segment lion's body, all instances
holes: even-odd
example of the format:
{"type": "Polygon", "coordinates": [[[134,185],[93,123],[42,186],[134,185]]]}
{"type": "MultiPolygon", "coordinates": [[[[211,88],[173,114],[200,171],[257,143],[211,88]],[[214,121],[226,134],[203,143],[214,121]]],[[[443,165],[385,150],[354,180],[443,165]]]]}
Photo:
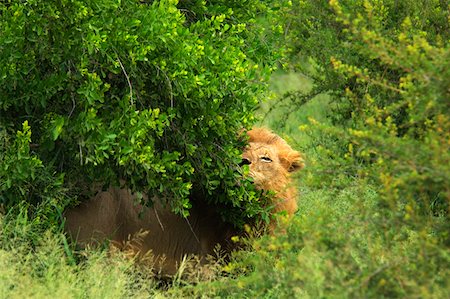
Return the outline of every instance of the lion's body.
{"type": "MultiPolygon", "coordinates": [[[[217,244],[221,244],[223,248],[227,248],[231,236],[236,233],[232,225],[222,221],[217,211],[212,207],[192,199],[193,206],[190,210],[190,216],[186,219],[171,212],[168,208],[164,208],[156,199],[152,209],[136,203],[136,198],[129,190],[111,187],[106,191],[101,191],[92,199],[66,212],[66,230],[79,245],[93,245],[108,239],[118,247],[125,242],[132,236],[142,231],[148,232],[136,246],[137,250],[142,253],[151,251],[155,258],[164,261],[160,270],[164,274],[174,274],[183,256],[191,254],[202,256],[212,254],[217,244]]],[[[291,216],[297,208],[295,187],[290,186],[289,172],[302,167],[300,154],[290,148],[284,140],[267,130],[257,128],[248,132],[249,138],[249,146],[243,154],[243,158],[250,167],[250,173],[257,187],[261,189],[275,191],[274,212],[286,211],[291,216]]]]}
{"type": "Polygon", "coordinates": [[[227,240],[233,235],[230,225],[223,222],[220,216],[210,207],[196,203],[190,210],[190,216],[186,218],[175,214],[155,200],[152,208],[146,207],[136,203],[136,196],[127,189],[121,189],[112,187],[108,190],[100,192],[92,199],[66,212],[66,229],[77,243],[83,247],[87,245],[95,245],[109,239],[113,245],[120,248],[126,244],[132,246],[127,249],[136,249],[141,253],[151,252],[154,259],[156,270],[164,274],[175,274],[182,257],[186,255],[191,255],[205,256],[209,254],[213,254],[216,244],[220,244],[225,248],[227,240]],[[144,236],[139,236],[139,232],[145,232],[144,236]]]}

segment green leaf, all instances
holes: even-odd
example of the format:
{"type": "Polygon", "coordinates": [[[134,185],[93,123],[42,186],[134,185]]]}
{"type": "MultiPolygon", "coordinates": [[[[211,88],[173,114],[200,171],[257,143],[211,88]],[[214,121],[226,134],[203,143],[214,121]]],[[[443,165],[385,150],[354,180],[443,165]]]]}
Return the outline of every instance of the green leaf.
{"type": "Polygon", "coordinates": [[[53,127],[51,131],[51,136],[53,141],[56,141],[62,132],[65,121],[63,117],[59,116],[59,117],[54,120],[53,119],[52,125],[53,123],[53,127]]]}

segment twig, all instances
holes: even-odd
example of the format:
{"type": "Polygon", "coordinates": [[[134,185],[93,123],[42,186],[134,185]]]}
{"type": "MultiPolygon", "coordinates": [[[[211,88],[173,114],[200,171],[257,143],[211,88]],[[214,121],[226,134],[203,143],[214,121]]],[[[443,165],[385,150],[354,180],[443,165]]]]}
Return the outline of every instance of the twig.
{"type": "Polygon", "coordinates": [[[157,211],[155,207],[155,205],[153,205],[153,208],[157,219],[159,223],[162,230],[163,231],[164,231],[164,227],[160,219],[157,211]]]}
{"type": "Polygon", "coordinates": [[[395,266],[395,264],[393,265],[388,263],[380,267],[375,271],[368,276],[360,285],[360,288],[367,285],[370,281],[373,278],[377,275],[379,274],[388,268],[392,267],[390,266],[395,266]]]}
{"type": "Polygon", "coordinates": [[[119,63],[126,78],[130,89],[130,99],[132,107],[134,105],[133,98],[132,86],[128,75],[119,57],[117,57],[119,63]]]}
{"type": "Polygon", "coordinates": [[[157,70],[162,72],[165,77],[168,84],[167,84],[169,88],[170,104],[172,109],[174,106],[173,95],[173,91],[171,82],[169,78],[166,73],[157,66],[156,65],[157,70]]]}
{"type": "Polygon", "coordinates": [[[296,111],[296,108],[299,108],[309,102],[317,96],[327,91],[326,87],[322,88],[315,88],[306,94],[301,91],[295,91],[284,94],[281,98],[277,99],[276,103],[269,108],[264,114],[262,121],[265,121],[269,114],[276,109],[283,107],[287,108],[288,110],[285,115],[281,122],[282,126],[286,126],[286,122],[290,115],[296,111]],[[288,101],[288,103],[284,102],[288,101]]]}
{"type": "Polygon", "coordinates": [[[194,231],[188,219],[186,218],[185,217],[186,222],[187,222],[190,229],[198,243],[200,243],[200,241],[194,231]]]}
{"type": "Polygon", "coordinates": [[[81,146],[79,143],[80,160],[80,165],[83,165],[83,161],[82,163],[83,159],[83,158],[81,146]]]}
{"type": "Polygon", "coordinates": [[[76,104],[73,93],[71,93],[71,97],[73,105],[71,110],[68,116],[69,119],[72,115],[75,109],[76,105],[76,104]]]}

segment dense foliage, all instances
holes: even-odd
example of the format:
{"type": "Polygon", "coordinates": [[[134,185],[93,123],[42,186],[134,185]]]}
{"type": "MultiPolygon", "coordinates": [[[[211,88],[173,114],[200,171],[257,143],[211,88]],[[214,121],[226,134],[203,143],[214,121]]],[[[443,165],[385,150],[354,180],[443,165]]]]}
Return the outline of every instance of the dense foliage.
{"type": "Polygon", "coordinates": [[[269,15],[267,4],[244,7],[238,3],[230,5],[223,1],[213,1],[207,4],[203,1],[160,1],[74,0],[70,1],[9,1],[0,3],[0,126],[2,142],[0,203],[9,205],[23,200],[40,201],[41,190],[35,183],[38,170],[53,174],[54,179],[78,193],[88,190],[93,181],[105,184],[118,184],[121,178],[134,190],[156,195],[170,203],[175,212],[187,214],[190,206],[189,197],[191,193],[208,194],[208,199],[231,206],[244,206],[244,214],[251,216],[261,212],[260,204],[254,201],[254,193],[249,185],[236,183],[240,176],[235,167],[239,161],[243,140],[239,140],[238,132],[251,126],[259,95],[264,89],[264,80],[277,56],[269,44],[254,52],[262,29],[253,19],[260,13],[269,15]]]}
{"type": "MultiPolygon", "coordinates": [[[[350,175],[366,178],[381,186],[385,204],[393,208],[401,204],[404,208],[401,214],[405,221],[415,222],[414,215],[447,215],[450,201],[450,186],[448,182],[450,171],[450,117],[448,112],[450,108],[450,52],[448,41],[450,37],[448,5],[443,1],[385,1],[307,1],[297,1],[289,12],[289,44],[296,69],[312,78],[314,86],[310,92],[287,97],[301,104],[319,92],[330,94],[333,110],[330,116],[334,126],[327,126],[311,120],[312,127],[321,128],[322,133],[339,141],[322,152],[335,158],[333,164],[324,167],[337,169],[336,175],[344,169],[350,175]]],[[[448,241],[448,228],[441,231],[448,241]]]]}

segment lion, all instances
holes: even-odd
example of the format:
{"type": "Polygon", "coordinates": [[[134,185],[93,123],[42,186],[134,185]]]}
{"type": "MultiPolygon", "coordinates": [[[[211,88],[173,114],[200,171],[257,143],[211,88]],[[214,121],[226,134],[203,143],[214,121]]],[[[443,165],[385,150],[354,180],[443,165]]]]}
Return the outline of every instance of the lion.
{"type": "MultiPolygon", "coordinates": [[[[290,174],[303,168],[304,166],[304,161],[301,154],[290,147],[285,140],[267,129],[263,128],[254,128],[247,132],[249,139],[249,144],[243,154],[243,164],[249,164],[249,174],[252,178],[257,189],[270,191],[274,192],[272,213],[275,214],[285,211],[290,219],[297,209],[297,190],[292,184],[290,178],[290,174]]],[[[275,222],[271,220],[270,231],[274,230],[275,222]]]]}
{"type": "MultiPolygon", "coordinates": [[[[213,254],[218,245],[225,250],[231,250],[232,246],[231,237],[240,233],[230,224],[223,221],[216,208],[201,201],[191,200],[193,205],[187,218],[175,214],[156,199],[153,207],[149,208],[137,203],[137,197],[125,188],[110,187],[107,191],[99,191],[92,199],[66,211],[65,231],[80,247],[96,245],[108,240],[116,247],[120,248],[130,243],[130,236],[140,235],[140,240],[131,246],[141,255],[151,252],[155,262],[153,266],[159,265],[158,273],[165,276],[175,274],[182,259],[188,255],[194,255],[202,257],[213,254]]],[[[249,139],[248,145],[243,153],[242,163],[248,165],[249,173],[257,189],[274,191],[272,213],[286,212],[290,218],[297,209],[296,187],[291,184],[290,173],[303,168],[303,160],[301,154],[293,149],[279,136],[264,128],[254,128],[247,132],[249,139]]],[[[275,221],[271,221],[269,231],[273,232],[275,221]]],[[[144,194],[144,200],[148,199],[144,194]]]]}

